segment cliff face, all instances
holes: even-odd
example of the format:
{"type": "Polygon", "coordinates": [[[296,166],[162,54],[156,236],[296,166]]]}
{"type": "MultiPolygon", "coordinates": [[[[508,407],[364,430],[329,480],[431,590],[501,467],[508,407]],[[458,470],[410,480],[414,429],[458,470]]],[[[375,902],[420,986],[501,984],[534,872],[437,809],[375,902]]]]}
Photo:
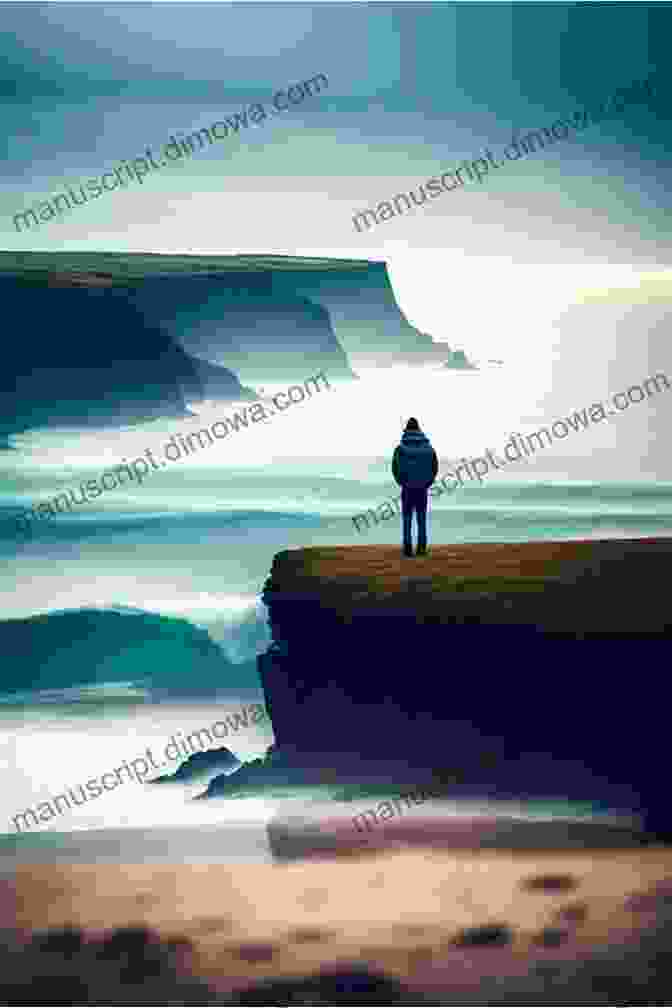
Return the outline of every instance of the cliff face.
{"type": "Polygon", "coordinates": [[[176,279],[169,292],[155,284],[160,299],[146,283],[137,296],[148,317],[161,318],[162,325],[169,325],[172,317],[181,341],[189,352],[235,369],[245,381],[301,379],[323,367],[334,379],[350,377],[352,368],[445,362],[450,356],[450,349],[410,325],[398,306],[385,263],[362,260],[307,259],[273,256],[242,256],[209,258],[210,277],[193,277],[176,279]]]}
{"type": "Polygon", "coordinates": [[[446,344],[435,344],[431,336],[421,332],[408,322],[399,307],[390,280],[386,264],[382,262],[354,262],[349,269],[321,269],[298,263],[292,269],[273,272],[272,289],[280,297],[290,289],[319,303],[327,309],[338,338],[354,368],[388,366],[392,364],[418,364],[445,361],[450,351],[446,344]]]}
{"type": "MultiPolygon", "coordinates": [[[[397,303],[385,263],[362,260],[315,259],[275,256],[185,256],[130,253],[0,253],[0,274],[50,275],[51,282],[90,288],[121,288],[148,328],[158,328],[186,353],[202,362],[229,368],[250,383],[301,381],[323,369],[333,380],[353,378],[352,368],[388,366],[394,364],[450,363],[451,351],[447,344],[436,344],[407,321],[397,303]]],[[[219,383],[212,374],[201,374],[206,397],[217,398],[219,383]]]]}
{"type": "Polygon", "coordinates": [[[276,555],[263,597],[268,607],[273,644],[258,663],[278,748],[302,760],[315,753],[332,753],[334,760],[405,759],[419,766],[457,768],[456,782],[472,794],[560,796],[665,810],[660,743],[666,729],[658,683],[664,675],[672,628],[666,592],[662,591],[672,558],[672,540],[618,542],[492,544],[434,547],[427,558],[402,559],[397,548],[365,546],[289,551],[276,555]]]}
{"type": "Polygon", "coordinates": [[[125,289],[95,278],[91,281],[61,273],[32,272],[0,275],[0,289],[6,332],[0,381],[0,438],[44,425],[81,427],[129,423],[148,417],[186,415],[188,401],[199,401],[208,395],[208,385],[216,384],[219,397],[227,399],[253,398],[232,372],[211,365],[208,372],[159,326],[145,319],[132,304],[125,289]]]}
{"type": "Polygon", "coordinates": [[[133,302],[144,317],[158,324],[190,353],[204,362],[210,361],[234,370],[243,381],[259,385],[266,381],[300,382],[323,369],[333,380],[354,378],[346,355],[334,334],[328,311],[317,302],[297,294],[289,283],[284,291],[275,290],[272,270],[251,267],[246,271],[218,271],[210,276],[179,276],[168,282],[163,278],[150,278],[133,289],[133,302]]]}
{"type": "Polygon", "coordinates": [[[138,302],[149,318],[160,319],[163,326],[175,325],[174,332],[189,352],[238,370],[245,381],[301,379],[323,367],[334,379],[351,377],[353,370],[397,364],[416,365],[434,363],[462,369],[469,365],[463,354],[453,362],[449,345],[436,342],[409,323],[399,308],[385,263],[362,260],[311,260],[294,257],[221,257],[209,263],[210,277],[182,277],[172,285],[154,286],[159,294],[151,294],[151,284],[138,291],[138,302]]]}

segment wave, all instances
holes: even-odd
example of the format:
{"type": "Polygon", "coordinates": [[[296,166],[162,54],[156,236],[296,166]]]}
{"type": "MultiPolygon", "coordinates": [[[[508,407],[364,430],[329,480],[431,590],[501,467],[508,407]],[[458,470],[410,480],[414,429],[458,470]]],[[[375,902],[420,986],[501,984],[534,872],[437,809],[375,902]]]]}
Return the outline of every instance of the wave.
{"type": "Polygon", "coordinates": [[[0,651],[2,655],[4,703],[32,703],[113,702],[140,702],[151,699],[157,692],[199,695],[208,692],[235,691],[237,687],[260,688],[255,661],[233,664],[206,630],[184,619],[135,610],[115,608],[67,610],[0,622],[0,651]]]}

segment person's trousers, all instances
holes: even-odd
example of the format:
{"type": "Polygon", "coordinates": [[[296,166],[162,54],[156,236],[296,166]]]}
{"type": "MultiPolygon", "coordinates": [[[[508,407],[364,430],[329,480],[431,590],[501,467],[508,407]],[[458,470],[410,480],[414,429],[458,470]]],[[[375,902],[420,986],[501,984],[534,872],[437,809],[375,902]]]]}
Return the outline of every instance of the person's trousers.
{"type": "Polygon", "coordinates": [[[426,550],[427,544],[427,509],[428,489],[418,489],[402,488],[401,498],[403,531],[403,547],[405,552],[412,552],[412,519],[415,512],[417,524],[417,548],[419,552],[426,550]]]}

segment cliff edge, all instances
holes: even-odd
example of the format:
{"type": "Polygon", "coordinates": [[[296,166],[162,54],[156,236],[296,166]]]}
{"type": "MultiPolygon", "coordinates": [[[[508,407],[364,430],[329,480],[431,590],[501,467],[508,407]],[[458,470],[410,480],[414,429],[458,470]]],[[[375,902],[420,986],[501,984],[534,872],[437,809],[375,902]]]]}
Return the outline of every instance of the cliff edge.
{"type": "Polygon", "coordinates": [[[299,763],[329,752],[327,766],[381,759],[434,768],[458,767],[455,792],[495,796],[567,796],[648,810],[665,816],[662,743],[667,727],[661,698],[672,627],[665,587],[672,559],[672,539],[437,545],[425,558],[403,558],[396,547],[360,546],[304,549],[277,553],[262,597],[268,607],[273,644],[257,661],[278,749],[299,763]]]}

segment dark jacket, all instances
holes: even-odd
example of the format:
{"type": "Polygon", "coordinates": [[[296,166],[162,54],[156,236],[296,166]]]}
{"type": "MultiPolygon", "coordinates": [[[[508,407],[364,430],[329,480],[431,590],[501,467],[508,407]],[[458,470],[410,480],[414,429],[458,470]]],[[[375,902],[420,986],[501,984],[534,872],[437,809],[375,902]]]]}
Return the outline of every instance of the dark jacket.
{"type": "Polygon", "coordinates": [[[422,431],[405,430],[402,436],[401,441],[394,452],[392,463],[392,472],[396,481],[402,488],[415,489],[428,489],[434,481],[438,472],[438,459],[428,439],[422,431]]]}

